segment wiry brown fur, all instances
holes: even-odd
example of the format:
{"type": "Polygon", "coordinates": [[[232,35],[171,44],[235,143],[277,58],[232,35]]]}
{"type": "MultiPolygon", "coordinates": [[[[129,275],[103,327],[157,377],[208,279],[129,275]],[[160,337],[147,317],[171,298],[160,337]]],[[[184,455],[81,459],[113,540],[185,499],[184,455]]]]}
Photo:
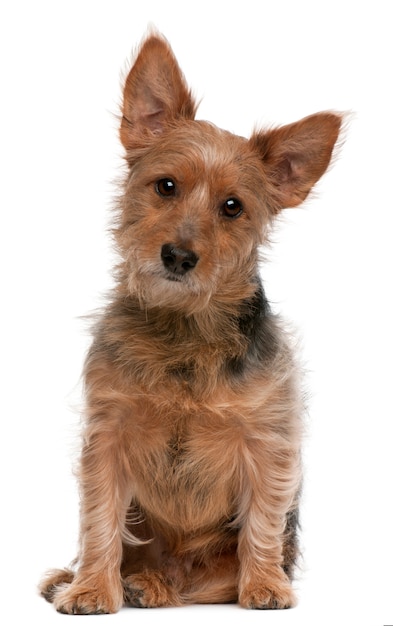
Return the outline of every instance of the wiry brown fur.
{"type": "Polygon", "coordinates": [[[328,166],[342,118],[334,113],[320,113],[283,128],[255,132],[249,141],[194,118],[196,106],[167,41],[154,33],[145,40],[125,84],[120,134],[129,167],[114,232],[121,257],[114,294],[94,330],[94,340],[85,365],[86,417],[80,468],[81,508],[80,550],[77,569],[52,571],[41,585],[41,593],[63,613],[104,613],[117,611],[123,604],[146,607],[236,601],[246,608],[288,608],[296,601],[290,584],[297,555],[297,513],[300,478],[301,401],[297,373],[289,341],[278,319],[271,313],[258,276],[258,248],[266,239],[271,220],[284,207],[299,205],[328,166]],[[192,263],[173,271],[164,256],[165,244],[175,254],[191,253],[192,263]],[[225,202],[230,198],[240,202],[239,214],[232,217],[225,202]],[[168,194],[157,184],[164,179],[176,185],[168,194]]]}

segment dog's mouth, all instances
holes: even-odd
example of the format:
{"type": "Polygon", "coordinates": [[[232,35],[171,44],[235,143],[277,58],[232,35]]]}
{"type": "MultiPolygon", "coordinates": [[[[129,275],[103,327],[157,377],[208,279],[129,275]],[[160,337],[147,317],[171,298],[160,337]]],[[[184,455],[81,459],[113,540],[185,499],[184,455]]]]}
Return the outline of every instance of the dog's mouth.
{"type": "Polygon", "coordinates": [[[215,283],[213,275],[203,281],[196,271],[189,271],[182,274],[168,270],[163,264],[150,263],[140,264],[130,272],[128,285],[130,293],[136,295],[141,303],[148,307],[150,306],[159,307],[163,309],[168,308],[183,311],[188,315],[194,314],[205,309],[208,305],[215,288],[215,283]]]}
{"type": "Polygon", "coordinates": [[[172,274],[171,274],[167,272],[165,275],[165,279],[171,282],[175,282],[180,283],[184,281],[183,276],[172,274]]]}

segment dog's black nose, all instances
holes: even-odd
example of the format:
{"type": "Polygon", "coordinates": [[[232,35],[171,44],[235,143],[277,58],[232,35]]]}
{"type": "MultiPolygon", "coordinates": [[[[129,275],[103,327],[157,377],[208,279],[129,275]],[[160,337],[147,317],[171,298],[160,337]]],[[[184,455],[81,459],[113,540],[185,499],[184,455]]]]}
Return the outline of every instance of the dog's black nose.
{"type": "Polygon", "coordinates": [[[162,261],[166,269],[167,269],[174,274],[179,275],[183,275],[195,267],[199,259],[199,258],[192,250],[184,250],[175,246],[174,244],[168,243],[162,246],[161,253],[162,261]]]}

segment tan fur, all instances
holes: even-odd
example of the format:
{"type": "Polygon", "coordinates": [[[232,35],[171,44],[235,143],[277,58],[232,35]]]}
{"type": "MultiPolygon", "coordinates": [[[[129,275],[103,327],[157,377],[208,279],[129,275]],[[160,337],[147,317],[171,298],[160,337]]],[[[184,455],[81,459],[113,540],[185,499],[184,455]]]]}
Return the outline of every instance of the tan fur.
{"type": "Polygon", "coordinates": [[[147,607],[238,601],[245,608],[288,608],[296,603],[290,582],[297,554],[296,515],[301,478],[300,455],[302,403],[290,339],[263,299],[258,276],[258,249],[266,240],[272,219],[283,207],[299,205],[328,166],[342,118],[334,113],[319,113],[287,127],[255,132],[249,141],[194,118],[196,106],[170,48],[163,38],[154,34],[145,39],[125,84],[120,134],[129,166],[114,231],[121,262],[117,269],[117,285],[110,302],[95,326],[93,343],[85,365],[86,407],[84,437],[80,466],[81,510],[80,549],[76,571],[56,570],[42,582],[41,592],[61,613],[113,613],[125,604],[147,607]],[[164,257],[164,244],[181,253],[192,251],[192,267],[171,270],[164,257]],[[234,218],[227,215],[227,199],[240,200],[242,209],[234,218]],[[174,182],[175,192],[161,193],[159,183],[162,179],[174,182]]]}

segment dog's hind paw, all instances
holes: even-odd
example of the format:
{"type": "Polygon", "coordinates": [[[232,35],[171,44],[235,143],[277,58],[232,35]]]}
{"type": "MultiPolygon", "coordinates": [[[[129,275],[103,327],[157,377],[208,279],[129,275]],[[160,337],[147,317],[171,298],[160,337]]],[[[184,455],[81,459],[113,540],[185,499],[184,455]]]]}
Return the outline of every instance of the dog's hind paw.
{"type": "Polygon", "coordinates": [[[145,572],[128,576],[123,582],[126,601],[128,605],[140,608],[151,608],[177,606],[181,604],[180,598],[175,588],[167,580],[165,574],[158,571],[145,571],[145,572]]]}
{"type": "Polygon", "coordinates": [[[74,578],[74,572],[68,569],[55,569],[48,572],[42,580],[39,585],[39,591],[42,596],[49,602],[53,602],[56,593],[62,586],[70,584],[74,578]]]}

